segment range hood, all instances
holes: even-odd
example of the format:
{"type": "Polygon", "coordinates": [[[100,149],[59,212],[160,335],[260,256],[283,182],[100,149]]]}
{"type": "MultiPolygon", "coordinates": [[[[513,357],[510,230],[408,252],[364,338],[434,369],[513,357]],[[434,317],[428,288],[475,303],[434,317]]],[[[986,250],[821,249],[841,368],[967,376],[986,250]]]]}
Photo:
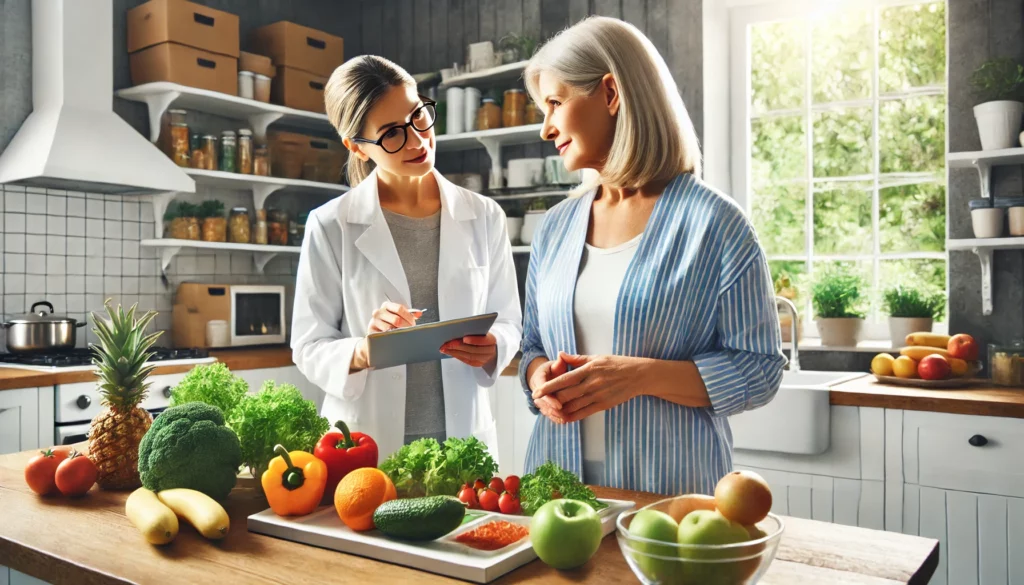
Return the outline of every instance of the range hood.
{"type": "Polygon", "coordinates": [[[164,192],[195,192],[195,182],[155,146],[113,111],[113,0],[32,0],[32,68],[33,110],[0,157],[0,183],[104,193],[129,194],[164,192]]]}

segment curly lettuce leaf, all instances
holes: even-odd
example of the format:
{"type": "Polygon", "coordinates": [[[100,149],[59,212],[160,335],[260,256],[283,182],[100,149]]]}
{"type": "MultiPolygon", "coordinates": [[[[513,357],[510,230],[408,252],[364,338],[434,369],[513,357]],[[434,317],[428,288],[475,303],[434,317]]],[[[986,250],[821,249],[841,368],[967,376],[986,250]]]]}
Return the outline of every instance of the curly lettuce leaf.
{"type": "Polygon", "coordinates": [[[597,500],[596,495],[574,474],[561,468],[553,462],[549,461],[536,469],[534,473],[524,475],[521,479],[520,492],[520,501],[522,509],[525,515],[531,516],[543,505],[553,499],[560,498],[570,499],[585,502],[597,511],[608,506],[597,500]]]}

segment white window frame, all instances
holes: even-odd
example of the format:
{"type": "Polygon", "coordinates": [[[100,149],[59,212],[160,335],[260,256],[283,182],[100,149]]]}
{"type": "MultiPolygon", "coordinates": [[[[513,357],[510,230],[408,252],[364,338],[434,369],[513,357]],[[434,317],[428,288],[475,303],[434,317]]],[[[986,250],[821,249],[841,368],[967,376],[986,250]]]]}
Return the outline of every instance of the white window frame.
{"type": "MultiPolygon", "coordinates": [[[[770,112],[768,116],[784,114],[801,115],[805,118],[805,136],[807,152],[807,178],[813,175],[813,138],[810,127],[813,113],[836,107],[873,107],[873,174],[847,178],[811,179],[807,183],[805,230],[805,253],[797,255],[771,255],[768,260],[807,262],[809,274],[813,260],[873,261],[873,288],[879,284],[879,265],[882,260],[911,259],[940,259],[947,262],[946,290],[948,295],[949,283],[948,257],[946,252],[880,253],[878,238],[873,237],[879,231],[879,189],[885,187],[945,180],[945,169],[937,173],[886,173],[884,185],[880,179],[878,139],[879,102],[889,100],[946,93],[946,85],[878,95],[878,18],[874,22],[874,64],[872,75],[871,97],[859,100],[826,104],[812,104],[809,59],[806,70],[804,106],[789,112],[770,112]],[[813,254],[813,191],[816,183],[835,183],[843,180],[873,181],[872,198],[872,233],[874,249],[872,254],[846,255],[813,254]]],[[[730,156],[729,171],[732,197],[750,214],[752,208],[749,194],[751,169],[751,114],[750,49],[747,31],[751,24],[803,18],[818,11],[856,7],[872,9],[930,3],[926,0],[843,0],[824,2],[817,0],[728,0],[729,10],[729,148],[730,156]]],[[[886,340],[890,338],[887,321],[875,321],[869,316],[864,325],[862,336],[865,340],[886,340]]],[[[800,307],[804,336],[816,338],[817,332],[808,302],[806,306],[800,307]]],[[[945,333],[946,322],[934,325],[935,332],[945,333]]]]}

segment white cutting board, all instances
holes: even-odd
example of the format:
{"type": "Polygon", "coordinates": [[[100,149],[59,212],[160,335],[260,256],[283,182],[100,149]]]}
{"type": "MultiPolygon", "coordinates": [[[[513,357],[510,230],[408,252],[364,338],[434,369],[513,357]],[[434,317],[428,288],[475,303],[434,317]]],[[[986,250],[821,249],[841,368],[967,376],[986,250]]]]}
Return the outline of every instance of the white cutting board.
{"type": "MultiPolygon", "coordinates": [[[[341,522],[333,506],[323,506],[308,516],[284,518],[278,516],[269,509],[247,517],[248,531],[341,552],[358,555],[477,583],[487,583],[537,558],[528,537],[518,543],[497,551],[481,551],[461,544],[454,540],[458,535],[486,523],[499,519],[528,526],[531,517],[474,511],[482,516],[467,522],[448,535],[437,540],[425,542],[410,542],[389,538],[378,531],[358,532],[351,530],[341,522]]],[[[603,535],[608,535],[615,530],[615,522],[620,514],[633,508],[635,502],[601,499],[608,507],[600,511],[603,535]]]]}

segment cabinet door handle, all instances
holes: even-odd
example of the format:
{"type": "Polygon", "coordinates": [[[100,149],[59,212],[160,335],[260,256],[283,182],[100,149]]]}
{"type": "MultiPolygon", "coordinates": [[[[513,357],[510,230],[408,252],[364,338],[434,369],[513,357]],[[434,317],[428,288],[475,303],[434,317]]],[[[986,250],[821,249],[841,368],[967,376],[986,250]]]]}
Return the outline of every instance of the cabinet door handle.
{"type": "Polygon", "coordinates": [[[978,434],[973,436],[968,440],[969,444],[976,447],[980,447],[985,446],[988,442],[987,438],[982,435],[978,434]]]}
{"type": "Polygon", "coordinates": [[[167,386],[163,389],[162,393],[165,398],[170,398],[172,394],[172,388],[171,386],[167,386]]]}

